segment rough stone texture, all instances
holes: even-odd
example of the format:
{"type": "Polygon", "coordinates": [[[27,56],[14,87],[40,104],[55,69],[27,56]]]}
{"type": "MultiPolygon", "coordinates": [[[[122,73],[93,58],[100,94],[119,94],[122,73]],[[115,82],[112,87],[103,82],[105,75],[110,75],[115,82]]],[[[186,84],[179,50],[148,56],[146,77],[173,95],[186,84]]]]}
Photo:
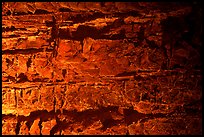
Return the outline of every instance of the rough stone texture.
{"type": "Polygon", "coordinates": [[[202,31],[201,22],[202,17],[200,3],[168,2],[99,2],[2,2],[2,134],[33,135],[59,135],[82,134],[124,135],[128,134],[139,135],[167,135],[171,134],[178,135],[202,135],[202,115],[201,56],[201,35],[202,31]]]}

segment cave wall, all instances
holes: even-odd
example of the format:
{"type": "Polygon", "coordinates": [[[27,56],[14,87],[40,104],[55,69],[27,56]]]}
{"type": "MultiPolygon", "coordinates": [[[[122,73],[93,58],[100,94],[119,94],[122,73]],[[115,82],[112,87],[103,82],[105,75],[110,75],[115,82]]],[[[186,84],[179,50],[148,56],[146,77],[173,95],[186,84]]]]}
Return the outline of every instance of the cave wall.
{"type": "Polygon", "coordinates": [[[202,134],[202,118],[201,53],[201,10],[199,3],[153,2],[2,2],[2,134],[25,135],[35,135],[106,134],[156,135],[181,134],[202,134]]]}

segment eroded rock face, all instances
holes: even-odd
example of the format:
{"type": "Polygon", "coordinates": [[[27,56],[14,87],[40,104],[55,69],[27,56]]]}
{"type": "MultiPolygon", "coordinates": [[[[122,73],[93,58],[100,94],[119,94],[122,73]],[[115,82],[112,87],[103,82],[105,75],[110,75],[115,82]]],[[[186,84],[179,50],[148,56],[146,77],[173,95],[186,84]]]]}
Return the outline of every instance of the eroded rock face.
{"type": "Polygon", "coordinates": [[[155,2],[151,3],[145,2],[22,2],[2,2],[2,134],[27,135],[62,135],[83,134],[124,135],[128,134],[135,135],[166,135],[170,134],[179,135],[188,134],[193,135],[202,133],[202,121],[201,60],[201,8],[199,3],[161,3],[155,2]]]}

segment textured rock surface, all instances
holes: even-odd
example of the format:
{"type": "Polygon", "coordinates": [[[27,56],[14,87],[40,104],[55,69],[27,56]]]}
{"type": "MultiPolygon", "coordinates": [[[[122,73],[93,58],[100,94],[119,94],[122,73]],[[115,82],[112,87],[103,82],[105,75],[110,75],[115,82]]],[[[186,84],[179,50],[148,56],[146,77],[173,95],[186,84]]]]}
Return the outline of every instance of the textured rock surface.
{"type": "Polygon", "coordinates": [[[152,135],[165,134],[188,134],[193,135],[202,134],[202,121],[201,60],[201,10],[200,3],[177,3],[137,2],[133,3],[127,2],[2,2],[2,130],[3,134],[36,135],[107,134],[121,135],[128,134],[148,134],[152,135]]]}

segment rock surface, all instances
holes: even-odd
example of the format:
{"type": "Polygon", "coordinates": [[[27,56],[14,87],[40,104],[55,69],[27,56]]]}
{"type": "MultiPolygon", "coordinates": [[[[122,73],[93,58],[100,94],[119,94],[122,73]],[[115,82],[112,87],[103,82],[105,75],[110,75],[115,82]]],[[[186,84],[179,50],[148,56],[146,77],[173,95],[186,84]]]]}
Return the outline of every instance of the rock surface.
{"type": "Polygon", "coordinates": [[[2,135],[64,135],[81,134],[86,135],[90,134],[117,135],[167,135],[171,134],[178,135],[202,135],[202,101],[201,49],[202,17],[200,3],[171,2],[167,3],[157,2],[103,2],[2,2],[2,135]]]}

